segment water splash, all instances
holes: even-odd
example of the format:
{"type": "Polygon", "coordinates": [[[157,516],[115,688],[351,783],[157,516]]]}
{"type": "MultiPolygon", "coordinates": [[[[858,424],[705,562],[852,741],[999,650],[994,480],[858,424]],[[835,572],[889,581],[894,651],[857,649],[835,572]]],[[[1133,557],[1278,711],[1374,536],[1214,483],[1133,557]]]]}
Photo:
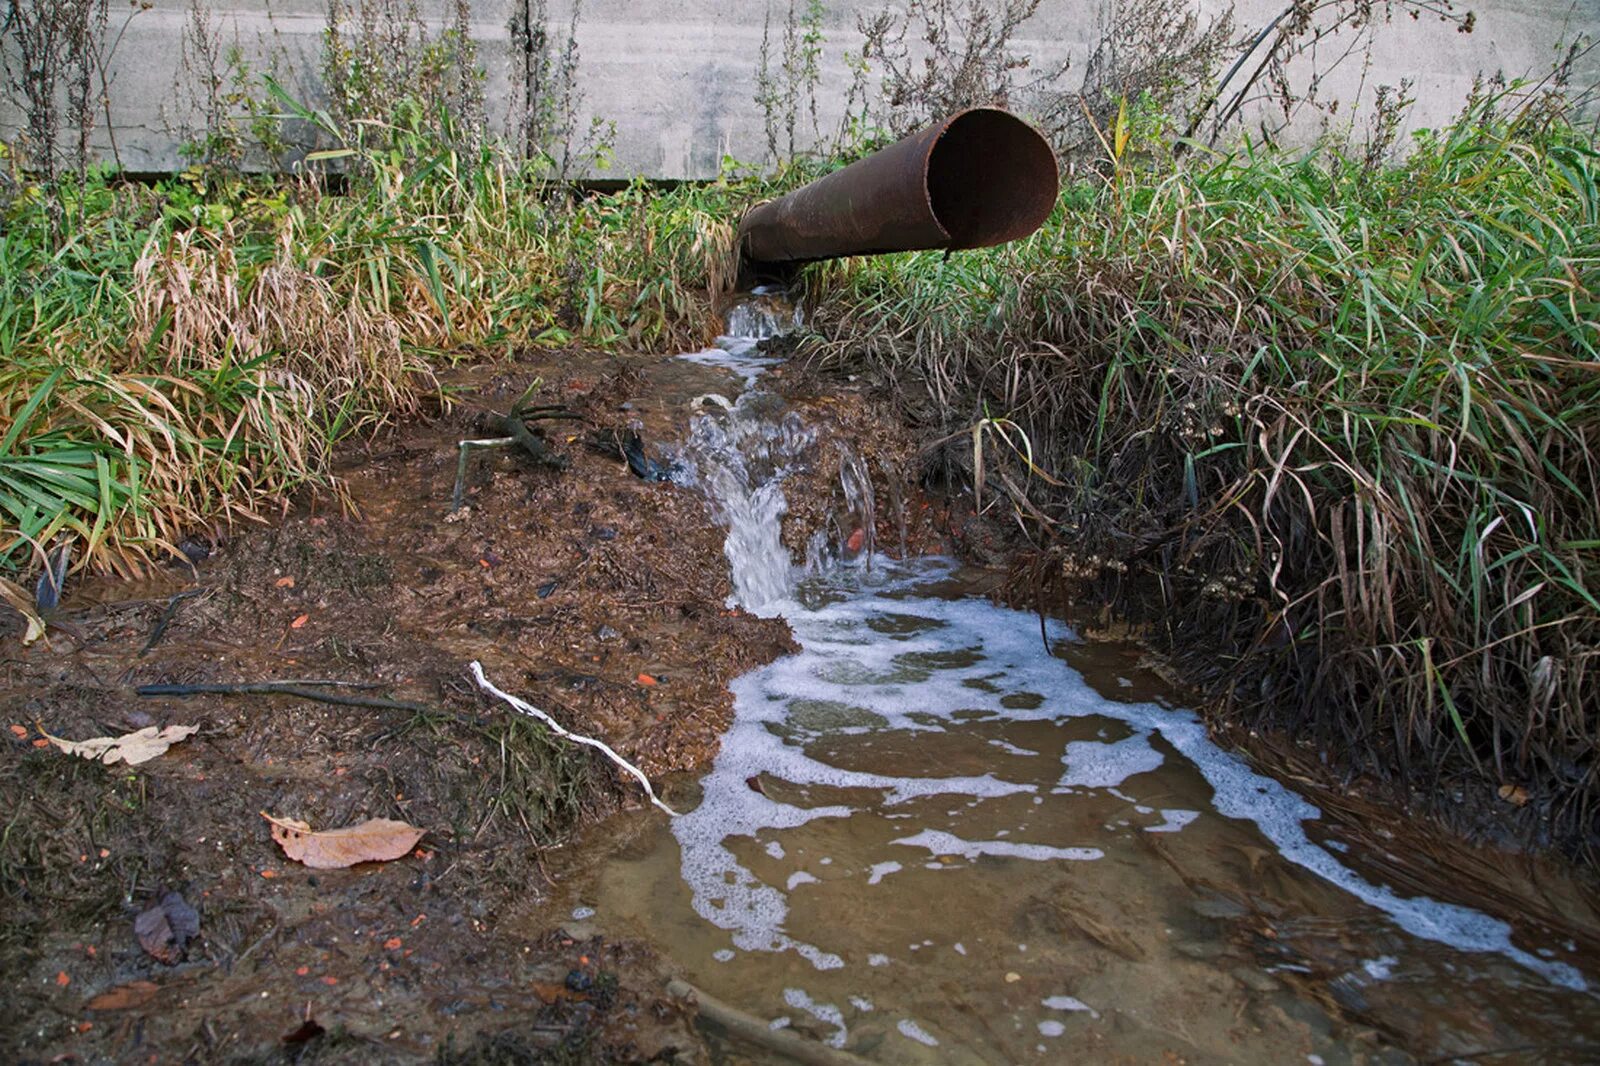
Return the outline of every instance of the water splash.
{"type": "Polygon", "coordinates": [[[800,312],[765,293],[732,307],[727,316],[728,334],[720,337],[716,348],[680,357],[733,371],[743,379],[745,391],[732,404],[722,397],[706,397],[705,412],[692,419],[679,479],[704,491],[714,507],[717,519],[729,529],[724,546],[735,588],[732,602],[756,613],[771,613],[793,593],[793,562],[780,536],[787,503],[782,487],[784,477],[809,457],[816,435],[772,394],[753,388],[761,373],[782,360],[761,354],[760,342],[793,329],[800,322],[800,312]]]}
{"type": "Polygon", "coordinates": [[[794,564],[781,539],[781,522],[788,509],[781,482],[805,458],[815,443],[815,435],[794,412],[783,412],[777,399],[764,392],[747,392],[727,409],[714,409],[693,419],[684,452],[681,478],[703,490],[712,502],[717,519],[729,528],[724,547],[735,586],[733,602],[753,612],[771,611],[792,593],[794,564]]]}

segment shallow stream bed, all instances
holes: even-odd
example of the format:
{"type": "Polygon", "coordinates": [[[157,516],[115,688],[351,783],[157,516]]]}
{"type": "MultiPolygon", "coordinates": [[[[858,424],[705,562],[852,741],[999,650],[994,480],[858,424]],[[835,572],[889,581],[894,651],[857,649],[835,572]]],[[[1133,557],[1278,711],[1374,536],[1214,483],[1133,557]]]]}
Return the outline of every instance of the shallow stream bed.
{"type": "Polygon", "coordinates": [[[1360,873],[1361,857],[1319,830],[1315,807],[1211,744],[1196,716],[1149,697],[1159,685],[1129,662],[1092,678],[1073,668],[1074,638],[1058,624],[1043,639],[1036,620],[957,592],[945,563],[928,561],[865,580],[858,570],[813,583],[781,607],[803,650],[736,681],[736,720],[689,813],[672,822],[644,812],[624,817],[651,824],[603,829],[628,845],[569,886],[576,923],[655,942],[700,987],[752,1013],[884,1063],[1066,1061],[1353,1062],[1496,1054],[1524,1061],[1585,1061],[1600,1017],[1576,944],[1527,942],[1498,918],[1428,898],[1405,898],[1360,873]]]}
{"type": "MultiPolygon", "coordinates": [[[[691,983],[778,1028],[790,1028],[875,1062],[1175,1061],[1186,1062],[1594,1061],[1600,1028],[1599,961],[1577,940],[1454,902],[1439,875],[1426,893],[1395,889],[1385,875],[1408,858],[1344,839],[1303,796],[1213,744],[1200,718],[1175,704],[1130,647],[1082,644],[1066,626],[991,604],[949,560],[886,561],[855,533],[842,544],[813,543],[804,567],[793,565],[780,535],[786,475],[806,464],[812,436],[758,381],[771,362],[751,342],[773,331],[759,324],[693,360],[734,370],[747,391],[708,406],[691,428],[681,479],[701,486],[726,529],[736,604],[789,622],[801,650],[734,681],[735,715],[710,774],[671,788],[681,815],[623,814],[591,833],[564,882],[571,931],[646,939],[677,963],[691,983]]],[[[834,525],[841,532],[873,526],[859,512],[834,525]]]]}

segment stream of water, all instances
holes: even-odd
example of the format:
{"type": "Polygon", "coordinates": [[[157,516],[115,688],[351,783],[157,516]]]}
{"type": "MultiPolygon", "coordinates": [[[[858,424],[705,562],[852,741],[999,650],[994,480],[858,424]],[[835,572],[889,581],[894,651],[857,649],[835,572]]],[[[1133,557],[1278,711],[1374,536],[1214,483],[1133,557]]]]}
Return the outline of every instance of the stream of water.
{"type": "MultiPolygon", "coordinates": [[[[743,334],[691,359],[732,369],[744,387],[740,396],[703,398],[683,452],[683,479],[704,491],[725,526],[737,604],[788,621],[802,650],[735,682],[735,718],[689,812],[668,822],[653,814],[577,891],[575,919],[656,942],[692,982],[754,1014],[877,1062],[1177,1061],[1196,1062],[1406,1062],[1431,1056],[1468,1061],[1595,1061],[1600,1009],[1576,943],[1535,943],[1501,917],[1385,886],[1337,837],[1320,830],[1316,806],[1212,744],[1195,713],[1169,705],[1132,655],[1101,657],[1091,673],[1073,667],[1083,647],[1070,630],[966,594],[960,570],[946,559],[896,561],[814,545],[810,567],[795,564],[779,538],[785,473],[806,460],[815,435],[758,382],[769,361],[755,342],[787,325],[782,312],[756,309],[734,319],[743,334]]],[[[872,498],[864,464],[845,463],[846,491],[872,498]]]]}

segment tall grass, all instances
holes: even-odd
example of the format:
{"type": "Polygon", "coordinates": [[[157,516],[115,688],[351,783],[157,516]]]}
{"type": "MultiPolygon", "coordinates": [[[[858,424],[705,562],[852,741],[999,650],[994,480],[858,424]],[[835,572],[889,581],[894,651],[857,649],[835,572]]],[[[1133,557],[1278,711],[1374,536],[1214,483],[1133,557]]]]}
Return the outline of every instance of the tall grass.
{"type": "Polygon", "coordinates": [[[1244,150],[1182,167],[1131,163],[1116,129],[1105,177],[1065,189],[1054,218],[1033,239],[986,255],[904,256],[839,264],[812,278],[822,360],[874,367],[898,384],[909,414],[950,443],[944,455],[1011,512],[1038,549],[1030,578],[1043,591],[1151,592],[1156,628],[1220,707],[1329,740],[1382,768],[1527,787],[1563,843],[1593,849],[1600,784],[1600,352],[1600,157],[1591,138],[1537,107],[1506,116],[1482,99],[1450,128],[1421,136],[1403,163],[1362,162],[1329,147],[1300,155],[1244,150]]]}
{"type": "Polygon", "coordinates": [[[367,154],[347,195],[330,195],[323,181],[211,180],[195,173],[149,190],[100,178],[60,189],[61,205],[36,189],[12,206],[0,244],[0,571],[35,570],[55,542],[74,541],[76,566],[133,572],[170,553],[180,537],[219,521],[260,518],[303,485],[328,485],[333,445],[417,409],[436,388],[435,365],[477,348],[585,342],[657,349],[691,345],[713,328],[707,305],[731,280],[729,221],[761,190],[725,183],[661,192],[638,184],[610,196],[588,196],[545,182],[487,150],[472,156],[442,149],[418,158],[367,154]],[[51,230],[51,214],[69,220],[61,236],[51,230]]]}

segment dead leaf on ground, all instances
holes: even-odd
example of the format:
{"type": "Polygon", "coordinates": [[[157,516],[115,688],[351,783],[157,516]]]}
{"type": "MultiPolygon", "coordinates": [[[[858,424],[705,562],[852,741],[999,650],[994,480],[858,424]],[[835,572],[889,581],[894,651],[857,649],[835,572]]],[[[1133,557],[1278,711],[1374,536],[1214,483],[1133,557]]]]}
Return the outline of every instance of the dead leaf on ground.
{"type": "Polygon", "coordinates": [[[86,1011],[113,1011],[133,1009],[144,1005],[154,998],[160,989],[156,983],[146,980],[136,980],[112,988],[91,999],[85,1006],[86,1011]]]}
{"type": "Polygon", "coordinates": [[[540,1001],[548,1005],[566,1001],[583,1002],[588,1000],[588,994],[574,991],[563,984],[539,981],[535,981],[528,987],[540,1001]]]}
{"type": "Polygon", "coordinates": [[[45,626],[36,609],[33,599],[17,584],[4,578],[0,578],[0,600],[24,617],[25,631],[21,642],[26,646],[32,643],[44,634],[45,626]]]}
{"type": "Polygon", "coordinates": [[[180,961],[187,941],[199,933],[199,914],[177,891],[168,891],[159,900],[135,919],[134,932],[144,950],[159,961],[171,965],[180,961]]]}
{"type": "Polygon", "coordinates": [[[133,765],[144,763],[166,752],[168,748],[199,731],[199,726],[175,725],[161,729],[151,726],[117,737],[101,737],[79,742],[53,736],[36,723],[40,733],[51,743],[66,753],[111,764],[121,761],[133,765]]]}
{"type": "Polygon", "coordinates": [[[407,823],[390,819],[373,819],[354,825],[328,831],[312,831],[308,823],[293,819],[280,819],[261,812],[271,826],[271,835],[289,858],[315,869],[331,869],[344,868],[368,861],[388,861],[402,857],[421,839],[425,831],[407,823]]]}
{"type": "Polygon", "coordinates": [[[1524,787],[1507,783],[1498,788],[1498,796],[1503,800],[1519,807],[1526,805],[1529,800],[1529,794],[1524,787]]]}

